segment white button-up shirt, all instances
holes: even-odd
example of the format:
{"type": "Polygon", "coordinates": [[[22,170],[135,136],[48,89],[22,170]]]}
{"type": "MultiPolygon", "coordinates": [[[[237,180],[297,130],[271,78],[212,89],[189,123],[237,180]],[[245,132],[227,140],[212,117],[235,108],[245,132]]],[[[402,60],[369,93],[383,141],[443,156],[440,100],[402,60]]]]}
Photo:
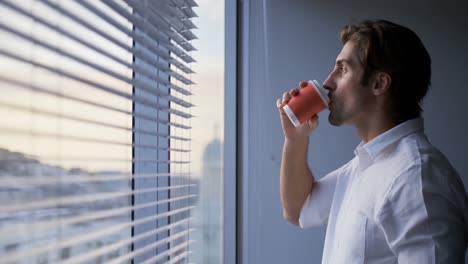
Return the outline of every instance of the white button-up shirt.
{"type": "Polygon", "coordinates": [[[322,263],[331,264],[358,264],[362,263],[373,264],[399,263],[412,264],[432,263],[463,264],[468,238],[468,197],[459,176],[441,152],[431,145],[424,133],[422,119],[414,119],[403,123],[382,134],[365,144],[360,144],[355,151],[355,158],[337,170],[332,172],[314,183],[314,188],[303,206],[299,221],[300,226],[304,228],[327,223],[327,228],[322,263]]]}

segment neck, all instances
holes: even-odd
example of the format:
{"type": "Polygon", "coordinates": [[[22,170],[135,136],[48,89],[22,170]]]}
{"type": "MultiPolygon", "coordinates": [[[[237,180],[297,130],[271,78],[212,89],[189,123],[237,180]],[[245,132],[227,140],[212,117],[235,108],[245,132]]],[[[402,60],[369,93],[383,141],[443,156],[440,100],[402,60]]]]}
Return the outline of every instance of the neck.
{"type": "Polygon", "coordinates": [[[397,123],[391,120],[388,115],[381,112],[374,112],[374,114],[370,116],[365,117],[361,122],[357,122],[356,126],[360,137],[363,142],[366,143],[370,141],[376,137],[397,125],[397,123]]]}

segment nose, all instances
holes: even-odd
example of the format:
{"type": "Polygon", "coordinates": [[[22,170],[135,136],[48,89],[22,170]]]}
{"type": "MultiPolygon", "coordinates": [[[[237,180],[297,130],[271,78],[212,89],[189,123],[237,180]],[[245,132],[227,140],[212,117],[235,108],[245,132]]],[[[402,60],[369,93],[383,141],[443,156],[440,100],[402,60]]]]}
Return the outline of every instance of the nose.
{"type": "Polygon", "coordinates": [[[330,91],[333,90],[334,90],[335,84],[334,86],[333,76],[333,72],[331,72],[325,81],[324,81],[322,86],[326,89],[330,91]]]}

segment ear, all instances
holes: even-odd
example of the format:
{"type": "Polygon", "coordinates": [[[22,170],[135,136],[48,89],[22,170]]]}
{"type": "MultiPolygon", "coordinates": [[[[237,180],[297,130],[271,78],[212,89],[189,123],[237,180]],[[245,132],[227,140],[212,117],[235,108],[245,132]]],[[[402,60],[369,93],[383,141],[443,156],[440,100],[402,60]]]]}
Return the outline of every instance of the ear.
{"type": "Polygon", "coordinates": [[[388,73],[384,72],[377,72],[374,77],[373,87],[372,91],[374,95],[378,96],[379,95],[385,94],[388,90],[389,91],[391,84],[391,77],[388,73]]]}

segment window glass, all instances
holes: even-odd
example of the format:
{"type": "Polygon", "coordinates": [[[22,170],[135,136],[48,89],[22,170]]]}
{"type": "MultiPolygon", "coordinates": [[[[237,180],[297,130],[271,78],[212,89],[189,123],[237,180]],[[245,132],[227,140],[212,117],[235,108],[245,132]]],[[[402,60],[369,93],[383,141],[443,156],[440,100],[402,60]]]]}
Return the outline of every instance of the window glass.
{"type": "MultiPolygon", "coordinates": [[[[132,94],[132,85],[24,38],[3,28],[0,32],[0,90],[2,94],[0,101],[0,212],[0,256],[15,251],[19,253],[16,263],[50,263],[75,256],[106,245],[131,238],[131,227],[113,231],[108,228],[131,222],[131,210],[118,212],[117,209],[131,207],[132,137],[132,115],[123,113],[132,111],[132,101],[100,90],[95,87],[34,65],[38,63],[59,71],[63,71],[126,94],[132,94]],[[21,57],[27,61],[20,61],[9,56],[5,56],[3,52],[21,57]],[[120,192],[127,195],[116,195],[120,192]]],[[[13,1],[14,5],[30,15],[25,15],[0,4],[0,23],[55,48],[96,64],[128,78],[132,78],[132,70],[36,21],[31,17],[38,16],[48,23],[92,43],[128,63],[132,63],[132,54],[52,8],[39,1],[13,1]]],[[[85,8],[73,1],[51,1],[60,7],[73,13],[131,47],[131,39],[85,8]]],[[[129,253],[129,244],[94,258],[95,263],[103,263],[112,258],[129,253]]],[[[118,17],[113,11],[99,3],[100,10],[113,17],[118,17]]],[[[121,21],[126,28],[133,29],[130,23],[121,21]]]]}
{"type": "Polygon", "coordinates": [[[198,28],[195,32],[199,39],[192,41],[197,50],[193,53],[197,62],[193,68],[195,72],[193,79],[196,84],[192,90],[194,94],[192,103],[196,105],[193,110],[192,131],[192,157],[193,165],[191,169],[194,177],[199,183],[199,194],[193,214],[194,218],[192,225],[195,230],[192,235],[194,242],[191,247],[191,256],[189,261],[195,263],[222,263],[223,233],[223,185],[224,107],[224,1],[216,0],[201,0],[196,2],[200,6],[194,9],[199,16],[193,20],[198,28]]]}

